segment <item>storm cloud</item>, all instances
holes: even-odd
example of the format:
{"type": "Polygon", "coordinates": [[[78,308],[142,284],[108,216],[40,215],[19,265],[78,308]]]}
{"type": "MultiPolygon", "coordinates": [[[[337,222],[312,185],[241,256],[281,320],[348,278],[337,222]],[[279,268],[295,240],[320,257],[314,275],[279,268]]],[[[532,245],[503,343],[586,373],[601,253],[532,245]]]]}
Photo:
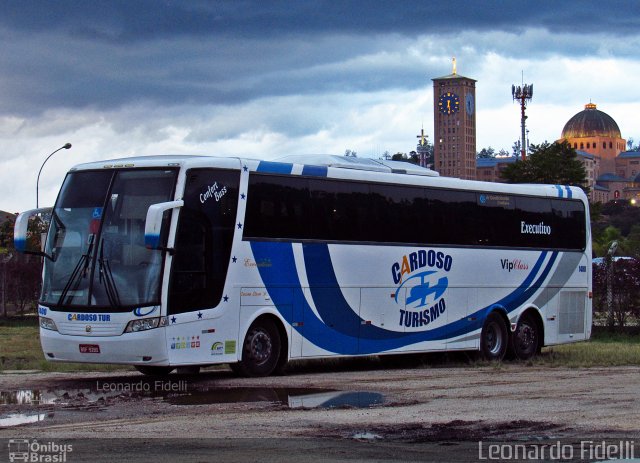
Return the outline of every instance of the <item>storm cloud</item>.
{"type": "Polygon", "coordinates": [[[41,178],[41,195],[52,202],[65,171],[77,162],[137,154],[186,153],[272,158],[285,154],[312,152],[343,153],[346,148],[355,150],[361,155],[375,157],[386,151],[410,151],[422,125],[429,135],[433,129],[431,79],[451,73],[451,57],[456,55],[459,73],[477,79],[478,147],[510,148],[519,135],[518,111],[511,101],[510,86],[523,80],[536,84],[529,120],[533,143],[557,138],[564,123],[591,99],[618,121],[625,138],[637,131],[632,122],[640,94],[635,87],[640,43],[640,3],[623,1],[512,2],[338,1],[138,1],[95,2],[77,1],[6,1],[0,19],[0,140],[5,148],[0,155],[0,209],[18,210],[30,207],[36,180],[33,171],[51,151],[69,141],[73,150],[53,159],[41,178]]]}

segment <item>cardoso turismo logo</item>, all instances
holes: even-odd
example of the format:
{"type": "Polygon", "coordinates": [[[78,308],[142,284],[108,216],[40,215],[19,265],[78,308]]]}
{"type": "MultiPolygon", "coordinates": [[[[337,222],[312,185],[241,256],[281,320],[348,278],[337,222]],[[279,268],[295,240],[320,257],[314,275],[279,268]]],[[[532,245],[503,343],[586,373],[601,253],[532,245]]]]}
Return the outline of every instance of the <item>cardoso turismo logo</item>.
{"type": "Polygon", "coordinates": [[[448,287],[448,278],[445,274],[451,270],[453,260],[451,256],[442,252],[433,250],[420,250],[404,256],[391,266],[393,280],[397,287],[395,294],[395,302],[401,306],[400,311],[399,325],[407,327],[421,327],[426,326],[438,319],[446,310],[445,294],[448,287]]]}

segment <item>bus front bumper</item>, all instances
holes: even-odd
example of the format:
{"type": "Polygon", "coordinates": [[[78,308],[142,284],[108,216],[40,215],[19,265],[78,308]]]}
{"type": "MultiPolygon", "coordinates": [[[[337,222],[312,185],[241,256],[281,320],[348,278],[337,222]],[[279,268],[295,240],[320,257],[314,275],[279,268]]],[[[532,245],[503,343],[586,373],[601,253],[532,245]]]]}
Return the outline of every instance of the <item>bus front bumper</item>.
{"type": "Polygon", "coordinates": [[[91,363],[99,363],[164,366],[169,364],[164,327],[135,333],[127,333],[117,336],[81,336],[61,335],[59,332],[40,328],[40,334],[41,344],[45,358],[52,361],[91,363]]]}

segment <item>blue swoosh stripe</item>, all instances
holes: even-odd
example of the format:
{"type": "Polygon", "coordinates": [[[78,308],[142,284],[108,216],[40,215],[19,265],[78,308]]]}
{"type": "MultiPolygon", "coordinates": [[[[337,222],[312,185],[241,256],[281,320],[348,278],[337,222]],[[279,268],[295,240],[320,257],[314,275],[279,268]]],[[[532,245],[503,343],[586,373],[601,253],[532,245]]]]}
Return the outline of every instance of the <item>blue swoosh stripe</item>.
{"type": "Polygon", "coordinates": [[[478,319],[471,323],[465,318],[432,330],[406,333],[385,330],[373,325],[361,325],[362,320],[349,305],[338,286],[326,244],[308,245],[303,246],[303,250],[310,288],[316,308],[323,319],[319,319],[307,303],[298,277],[291,243],[263,242],[250,242],[256,260],[271,259],[272,267],[258,267],[261,277],[275,305],[289,324],[295,322],[292,312],[283,309],[291,303],[290,292],[281,290],[287,288],[293,291],[293,300],[298,302],[303,315],[304,327],[294,326],[307,340],[328,351],[339,353],[353,353],[352,348],[353,344],[358,344],[358,354],[370,354],[390,350],[425,341],[441,340],[469,333],[480,328],[487,311],[497,306],[503,307],[507,312],[513,311],[537,291],[551,270],[557,254],[553,253],[538,279],[536,277],[548,253],[543,252],[522,285],[504,298],[499,301],[476,312],[478,319]]]}
{"type": "Polygon", "coordinates": [[[561,186],[559,185],[555,185],[556,189],[557,187],[558,192],[558,196],[559,198],[563,198],[563,191],[561,186]]]}
{"type": "MultiPolygon", "coordinates": [[[[477,322],[472,328],[466,318],[429,331],[406,333],[385,330],[374,325],[362,324],[363,320],[344,298],[335,274],[327,245],[323,244],[303,245],[304,259],[311,293],[319,315],[329,325],[333,325],[334,329],[347,335],[360,337],[360,351],[372,341],[386,341],[403,338],[404,342],[393,347],[394,348],[426,340],[440,340],[455,336],[462,330],[461,335],[480,328],[488,311],[497,307],[503,308],[509,313],[516,309],[534,294],[546,278],[553,265],[557,253],[553,253],[541,276],[533,283],[548,253],[542,252],[536,263],[519,288],[495,303],[479,310],[470,317],[476,317],[477,322]],[[425,333],[431,333],[430,337],[425,333]]],[[[381,350],[373,345],[368,348],[368,353],[381,350]]]]}
{"type": "Polygon", "coordinates": [[[569,186],[565,186],[565,187],[567,194],[567,198],[572,198],[572,192],[569,186]]]}
{"type": "Polygon", "coordinates": [[[362,324],[363,320],[353,309],[346,300],[339,286],[333,267],[327,244],[309,244],[303,246],[304,260],[311,293],[317,310],[322,319],[326,324],[334,326],[336,330],[346,335],[369,339],[382,339],[399,338],[407,335],[403,332],[385,330],[374,325],[362,324]]]}

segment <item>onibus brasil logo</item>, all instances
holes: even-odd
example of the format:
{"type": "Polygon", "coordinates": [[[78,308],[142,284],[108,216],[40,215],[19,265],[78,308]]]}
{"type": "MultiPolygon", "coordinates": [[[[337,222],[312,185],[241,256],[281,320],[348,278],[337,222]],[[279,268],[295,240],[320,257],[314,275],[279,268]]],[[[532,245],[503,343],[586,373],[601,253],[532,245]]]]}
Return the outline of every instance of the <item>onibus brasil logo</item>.
{"type": "Polygon", "coordinates": [[[403,307],[400,311],[399,325],[407,327],[419,327],[426,326],[438,319],[446,310],[446,302],[444,296],[448,287],[448,277],[444,274],[450,271],[452,264],[452,257],[442,252],[420,250],[403,256],[401,260],[393,264],[391,268],[394,283],[398,285],[395,294],[395,302],[403,307]]]}

